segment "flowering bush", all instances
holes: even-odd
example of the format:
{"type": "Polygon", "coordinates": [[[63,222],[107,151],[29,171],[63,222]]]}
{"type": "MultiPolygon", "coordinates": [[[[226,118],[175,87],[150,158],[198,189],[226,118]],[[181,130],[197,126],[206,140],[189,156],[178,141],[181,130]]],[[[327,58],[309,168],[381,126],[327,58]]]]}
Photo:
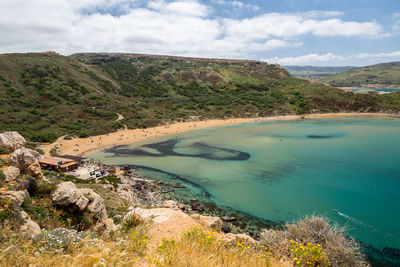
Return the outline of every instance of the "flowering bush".
{"type": "Polygon", "coordinates": [[[329,261],[321,247],[320,244],[307,243],[304,245],[296,241],[290,240],[290,250],[294,258],[294,264],[297,266],[330,266],[329,261]]]}

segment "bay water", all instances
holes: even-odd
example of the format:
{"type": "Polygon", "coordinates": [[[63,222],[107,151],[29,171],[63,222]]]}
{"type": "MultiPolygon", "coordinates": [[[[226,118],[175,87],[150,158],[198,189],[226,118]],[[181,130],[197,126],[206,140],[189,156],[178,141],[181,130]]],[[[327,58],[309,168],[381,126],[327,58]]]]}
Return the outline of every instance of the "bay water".
{"type": "Polygon", "coordinates": [[[107,164],[136,166],[152,178],[164,180],[179,178],[179,183],[186,186],[185,191],[193,197],[201,194],[217,204],[250,214],[259,218],[279,222],[291,222],[312,214],[327,216],[331,221],[347,228],[347,234],[379,251],[400,251],[400,119],[393,117],[347,117],[345,118],[313,119],[289,121],[262,121],[243,124],[203,129],[149,140],[128,145],[119,146],[94,153],[90,157],[107,164]]]}

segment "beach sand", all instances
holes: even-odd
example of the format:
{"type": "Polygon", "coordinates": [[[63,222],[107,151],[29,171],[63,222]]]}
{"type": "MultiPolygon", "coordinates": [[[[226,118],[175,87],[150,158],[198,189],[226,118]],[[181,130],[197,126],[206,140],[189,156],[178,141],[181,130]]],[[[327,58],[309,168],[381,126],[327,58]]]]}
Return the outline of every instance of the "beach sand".
{"type": "Polygon", "coordinates": [[[393,116],[393,114],[379,113],[328,113],[324,114],[318,114],[296,115],[266,117],[250,118],[215,119],[199,121],[179,122],[171,124],[143,129],[122,129],[118,131],[104,135],[100,135],[86,138],[75,138],[71,140],[65,140],[62,136],[53,143],[48,145],[41,145],[40,148],[44,151],[46,156],[49,156],[52,148],[58,147],[62,155],[77,155],[86,156],[96,151],[118,145],[128,144],[153,138],[185,132],[204,128],[221,126],[261,121],[291,120],[321,118],[347,117],[362,116],[393,116]]]}

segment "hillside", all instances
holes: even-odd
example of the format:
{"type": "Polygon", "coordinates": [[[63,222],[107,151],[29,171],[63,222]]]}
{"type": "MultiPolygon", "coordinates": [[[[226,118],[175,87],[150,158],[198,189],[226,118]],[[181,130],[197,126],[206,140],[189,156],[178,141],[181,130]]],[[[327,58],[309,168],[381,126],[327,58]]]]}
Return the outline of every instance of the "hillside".
{"type": "Polygon", "coordinates": [[[332,67],[326,66],[284,66],[284,68],[288,70],[290,74],[298,78],[301,78],[313,80],[318,80],[323,79],[348,70],[353,68],[355,67],[347,66],[332,67]]]}
{"type": "Polygon", "coordinates": [[[316,78],[316,80],[320,81],[325,82],[334,86],[343,87],[361,87],[384,88],[392,88],[390,87],[400,88],[400,62],[393,62],[389,63],[385,63],[358,68],[354,68],[334,75],[316,78]]]}
{"type": "Polygon", "coordinates": [[[245,117],[285,114],[299,114],[321,112],[358,111],[374,111],[395,112],[400,110],[400,94],[394,93],[384,97],[373,94],[356,95],[327,85],[295,78],[279,66],[256,61],[205,59],[129,54],[76,54],[68,57],[59,55],[53,52],[45,53],[9,54],[0,54],[0,131],[9,130],[17,130],[31,141],[52,142],[60,135],[69,134],[84,137],[90,135],[106,133],[127,125],[128,128],[144,128],[178,120],[185,120],[193,116],[204,118],[245,117]],[[118,113],[125,118],[117,122],[118,113]]]}

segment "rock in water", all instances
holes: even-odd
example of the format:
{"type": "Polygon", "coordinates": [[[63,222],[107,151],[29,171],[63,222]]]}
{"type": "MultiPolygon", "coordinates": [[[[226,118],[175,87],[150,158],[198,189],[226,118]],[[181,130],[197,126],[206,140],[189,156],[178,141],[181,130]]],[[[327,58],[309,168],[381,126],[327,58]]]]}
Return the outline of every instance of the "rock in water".
{"type": "Polygon", "coordinates": [[[2,146],[6,148],[11,152],[12,152],[20,148],[25,146],[26,142],[26,140],[17,132],[5,132],[1,134],[0,135],[0,146],[2,146]]]}
{"type": "Polygon", "coordinates": [[[191,199],[190,202],[191,207],[193,211],[197,211],[200,212],[204,211],[204,206],[199,200],[195,199],[191,199]]]}
{"type": "Polygon", "coordinates": [[[38,152],[30,149],[24,148],[19,148],[12,153],[10,158],[9,159],[9,163],[10,165],[18,168],[22,171],[26,171],[28,168],[28,166],[36,162],[38,157],[40,156],[38,152]]]}
{"type": "Polygon", "coordinates": [[[20,175],[20,170],[17,168],[13,166],[10,166],[4,173],[6,177],[6,182],[13,181],[20,175]]]}

